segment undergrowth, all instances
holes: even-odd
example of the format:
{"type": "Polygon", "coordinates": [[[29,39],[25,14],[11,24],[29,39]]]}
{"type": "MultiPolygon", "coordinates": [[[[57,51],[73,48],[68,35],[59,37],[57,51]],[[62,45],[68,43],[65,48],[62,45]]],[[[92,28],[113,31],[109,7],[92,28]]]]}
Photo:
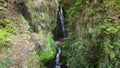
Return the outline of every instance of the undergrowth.
{"type": "MultiPolygon", "coordinates": [[[[0,58],[0,68],[8,68],[8,63],[12,62],[12,59],[8,58],[9,57],[5,57],[1,59],[0,58]],[[1,63],[1,61],[2,61],[2,62],[1,63]]],[[[1,55],[0,57],[1,58],[1,55]]]]}
{"type": "Polygon", "coordinates": [[[42,63],[45,63],[50,60],[54,58],[56,49],[56,45],[53,39],[52,38],[51,34],[49,32],[47,35],[47,41],[45,45],[46,47],[47,45],[47,49],[42,50],[44,51],[38,50],[37,49],[36,54],[39,55],[40,60],[44,62],[42,63]]]}
{"type": "Polygon", "coordinates": [[[120,64],[120,59],[119,61],[120,53],[120,38],[120,24],[119,15],[115,12],[119,12],[119,7],[120,9],[119,3],[120,3],[119,1],[107,0],[103,1],[103,0],[101,2],[93,0],[93,1],[88,0],[82,1],[84,0],[80,0],[74,1],[70,0],[68,1],[64,1],[63,4],[66,9],[67,15],[66,13],[67,18],[67,20],[66,18],[67,23],[68,39],[63,46],[64,50],[63,55],[67,57],[67,64],[68,68],[119,68],[120,64]],[[70,3],[69,7],[65,4],[70,3]]]}

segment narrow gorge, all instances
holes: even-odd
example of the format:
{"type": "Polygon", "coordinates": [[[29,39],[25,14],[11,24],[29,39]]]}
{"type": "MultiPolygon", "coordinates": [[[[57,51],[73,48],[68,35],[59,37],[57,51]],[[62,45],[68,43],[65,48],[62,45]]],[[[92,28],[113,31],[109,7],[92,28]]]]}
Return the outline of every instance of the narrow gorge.
{"type": "Polygon", "coordinates": [[[119,68],[120,66],[120,0],[0,0],[0,68],[119,68]]]}

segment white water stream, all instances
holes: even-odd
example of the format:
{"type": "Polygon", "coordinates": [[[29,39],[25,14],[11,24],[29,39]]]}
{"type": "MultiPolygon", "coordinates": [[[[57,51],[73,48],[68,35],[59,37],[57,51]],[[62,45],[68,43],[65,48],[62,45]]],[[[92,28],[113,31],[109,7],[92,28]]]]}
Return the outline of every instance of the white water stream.
{"type": "Polygon", "coordinates": [[[58,53],[56,54],[56,58],[55,63],[56,61],[55,68],[60,68],[60,60],[61,48],[62,47],[58,46],[58,53]]]}
{"type": "MultiPolygon", "coordinates": [[[[61,41],[63,41],[67,39],[66,36],[65,28],[64,17],[62,6],[60,6],[59,11],[59,16],[60,22],[62,26],[61,25],[62,29],[63,38],[61,38],[61,41]]],[[[62,47],[58,46],[57,51],[55,63],[55,68],[61,68],[60,65],[60,60],[61,48],[62,47]]]]}

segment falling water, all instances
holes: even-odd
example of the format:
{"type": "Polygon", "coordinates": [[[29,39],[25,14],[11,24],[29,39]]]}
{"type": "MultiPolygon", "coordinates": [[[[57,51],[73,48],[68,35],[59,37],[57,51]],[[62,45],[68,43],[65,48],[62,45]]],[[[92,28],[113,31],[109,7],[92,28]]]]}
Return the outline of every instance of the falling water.
{"type": "Polygon", "coordinates": [[[56,61],[55,68],[60,68],[60,60],[61,48],[62,47],[58,46],[58,54],[57,52],[55,63],[56,61]]]}
{"type": "Polygon", "coordinates": [[[67,39],[66,36],[65,28],[64,24],[65,26],[64,21],[64,16],[62,6],[60,6],[59,13],[60,22],[62,27],[63,36],[64,38],[63,37],[64,40],[67,39]]]}
{"type": "MultiPolygon", "coordinates": [[[[63,40],[67,39],[66,36],[65,28],[64,24],[65,26],[64,22],[64,18],[62,6],[60,6],[59,11],[59,17],[61,25],[63,37],[61,41],[65,41],[63,40]]],[[[57,49],[58,49],[57,55],[56,53],[56,58],[55,63],[56,61],[55,65],[55,68],[61,68],[60,65],[60,60],[61,48],[59,45],[57,49]]]]}

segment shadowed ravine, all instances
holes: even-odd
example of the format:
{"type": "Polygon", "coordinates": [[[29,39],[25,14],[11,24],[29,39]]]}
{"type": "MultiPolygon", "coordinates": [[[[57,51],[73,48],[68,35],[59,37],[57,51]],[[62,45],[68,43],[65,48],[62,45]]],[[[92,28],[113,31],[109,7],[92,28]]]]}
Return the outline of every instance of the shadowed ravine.
{"type": "MultiPolygon", "coordinates": [[[[65,30],[64,14],[63,14],[63,9],[62,9],[62,6],[59,7],[58,18],[59,18],[59,22],[58,23],[60,23],[60,25],[58,24],[58,26],[60,29],[58,31],[60,32],[60,34],[58,33],[57,34],[59,34],[58,36],[61,35],[61,37],[58,37],[58,39],[56,41],[58,41],[61,42],[61,43],[64,42],[67,38],[66,37],[67,35],[66,35],[66,31],[65,30]],[[61,41],[63,41],[61,42],[61,41]],[[62,34],[62,35],[61,34],[62,34]]],[[[60,66],[61,44],[57,44],[59,46],[57,47],[57,54],[56,54],[56,59],[55,59],[55,67],[54,68],[61,68],[61,65],[60,66]]]]}
{"type": "Polygon", "coordinates": [[[0,0],[0,68],[120,68],[120,0],[0,0]]]}
{"type": "Polygon", "coordinates": [[[64,63],[61,62],[65,59],[61,56],[62,49],[61,48],[63,41],[64,43],[67,38],[67,35],[65,30],[65,26],[64,17],[63,10],[62,6],[59,6],[58,16],[58,20],[57,25],[54,31],[53,30],[54,39],[57,43],[56,42],[57,46],[57,47],[55,59],[54,58],[51,62],[50,60],[50,64],[49,62],[48,65],[46,64],[48,68],[67,68],[66,65],[65,61],[64,63]]]}

